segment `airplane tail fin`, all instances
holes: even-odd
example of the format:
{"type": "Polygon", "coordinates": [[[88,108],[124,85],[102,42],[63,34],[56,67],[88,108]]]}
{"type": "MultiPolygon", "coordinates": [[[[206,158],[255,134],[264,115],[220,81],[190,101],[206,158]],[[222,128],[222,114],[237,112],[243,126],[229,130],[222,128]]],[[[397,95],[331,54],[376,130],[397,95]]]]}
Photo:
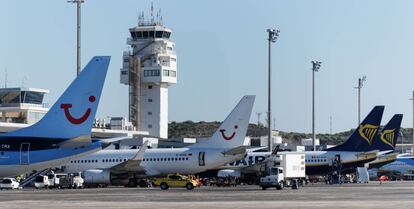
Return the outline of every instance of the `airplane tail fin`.
{"type": "Polygon", "coordinates": [[[367,151],[372,150],[371,146],[380,126],[381,121],[384,110],[384,106],[375,106],[359,126],[348,139],[347,141],[340,145],[327,149],[331,151],[367,151]]]}
{"type": "Polygon", "coordinates": [[[7,133],[4,135],[12,137],[31,137],[35,136],[40,138],[71,139],[84,136],[90,136],[91,130],[96,113],[110,60],[110,56],[97,56],[92,58],[90,62],[86,66],[42,119],[31,126],[7,133]]]}
{"type": "Polygon", "coordinates": [[[251,114],[255,98],[255,96],[247,95],[242,98],[237,105],[227,117],[213,135],[205,141],[192,145],[193,146],[200,146],[212,148],[234,148],[240,146],[244,143],[251,114]]]}
{"type": "Polygon", "coordinates": [[[372,149],[376,149],[382,151],[391,150],[395,150],[395,146],[398,138],[401,124],[403,116],[402,114],[395,114],[391,119],[384,127],[378,135],[376,136],[372,145],[372,149]]]}

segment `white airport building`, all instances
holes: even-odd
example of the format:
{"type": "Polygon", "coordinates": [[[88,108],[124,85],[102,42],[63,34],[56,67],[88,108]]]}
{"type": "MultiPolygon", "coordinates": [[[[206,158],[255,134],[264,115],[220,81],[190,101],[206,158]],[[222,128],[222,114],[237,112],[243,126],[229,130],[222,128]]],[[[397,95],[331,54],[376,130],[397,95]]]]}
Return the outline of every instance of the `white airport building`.
{"type": "Polygon", "coordinates": [[[32,88],[25,88],[0,88],[0,132],[5,132],[19,128],[23,127],[23,124],[33,124],[40,120],[48,111],[48,105],[43,103],[43,99],[45,94],[49,93],[49,91],[44,89],[32,88]]]}

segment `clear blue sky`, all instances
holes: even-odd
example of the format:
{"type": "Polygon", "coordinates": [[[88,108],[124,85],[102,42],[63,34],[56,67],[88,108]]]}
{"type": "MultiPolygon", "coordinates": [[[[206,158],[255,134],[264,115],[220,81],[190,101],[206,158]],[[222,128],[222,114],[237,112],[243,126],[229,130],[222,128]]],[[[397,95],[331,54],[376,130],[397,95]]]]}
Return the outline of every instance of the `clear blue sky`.
{"type": "MultiPolygon", "coordinates": [[[[316,130],[320,133],[329,132],[329,116],[333,117],[333,132],[348,130],[355,127],[357,122],[357,92],[353,87],[357,85],[357,78],[365,74],[367,78],[362,94],[362,116],[366,115],[374,105],[381,104],[386,105],[383,124],[395,113],[404,113],[403,127],[412,127],[412,104],[409,99],[414,89],[414,12],[414,1],[358,1],[261,1],[219,0],[201,1],[166,0],[153,2],[156,8],[161,8],[165,25],[173,29],[172,38],[176,41],[178,60],[178,84],[169,88],[169,121],[222,121],[244,93],[257,95],[251,121],[257,121],[255,112],[265,112],[267,108],[267,55],[266,28],[275,27],[281,30],[280,36],[273,48],[273,109],[277,130],[311,132],[311,59],[322,61],[321,71],[316,74],[316,130]]],[[[0,35],[0,85],[4,86],[5,70],[8,70],[8,86],[24,86],[50,89],[51,93],[46,98],[47,102],[53,103],[75,76],[76,54],[76,10],[74,5],[62,0],[34,1],[12,0],[1,0],[0,21],[2,28],[0,35]]],[[[151,1],[124,0],[120,1],[98,0],[86,0],[82,7],[82,65],[86,64],[93,55],[111,55],[112,59],[98,113],[98,117],[115,116],[127,116],[127,87],[119,83],[119,70],[121,66],[122,52],[127,46],[128,28],[137,25],[137,12],[144,11],[149,12],[151,1]]]]}

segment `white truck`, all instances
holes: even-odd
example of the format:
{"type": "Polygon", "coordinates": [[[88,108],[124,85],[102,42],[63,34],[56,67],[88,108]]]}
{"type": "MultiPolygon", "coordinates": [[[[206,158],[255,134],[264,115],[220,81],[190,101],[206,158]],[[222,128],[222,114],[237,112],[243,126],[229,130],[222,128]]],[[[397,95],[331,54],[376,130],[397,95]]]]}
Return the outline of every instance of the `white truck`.
{"type": "Polygon", "coordinates": [[[273,187],[280,191],[284,187],[292,187],[292,189],[298,189],[298,182],[302,180],[306,177],[305,170],[305,153],[291,152],[293,153],[281,153],[270,157],[266,159],[266,163],[264,169],[264,175],[260,179],[260,185],[264,191],[268,188],[273,187]]]}

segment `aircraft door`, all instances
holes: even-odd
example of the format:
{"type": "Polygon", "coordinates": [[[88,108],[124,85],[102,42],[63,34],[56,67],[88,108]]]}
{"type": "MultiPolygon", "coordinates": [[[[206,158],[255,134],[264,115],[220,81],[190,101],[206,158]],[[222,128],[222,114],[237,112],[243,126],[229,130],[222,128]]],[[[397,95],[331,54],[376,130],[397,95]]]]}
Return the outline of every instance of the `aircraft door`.
{"type": "Polygon", "coordinates": [[[205,166],[205,152],[199,152],[199,166],[205,166]]]}
{"type": "Polygon", "coordinates": [[[23,165],[28,165],[30,162],[29,154],[30,148],[30,143],[21,143],[20,150],[20,164],[23,165]]]}

